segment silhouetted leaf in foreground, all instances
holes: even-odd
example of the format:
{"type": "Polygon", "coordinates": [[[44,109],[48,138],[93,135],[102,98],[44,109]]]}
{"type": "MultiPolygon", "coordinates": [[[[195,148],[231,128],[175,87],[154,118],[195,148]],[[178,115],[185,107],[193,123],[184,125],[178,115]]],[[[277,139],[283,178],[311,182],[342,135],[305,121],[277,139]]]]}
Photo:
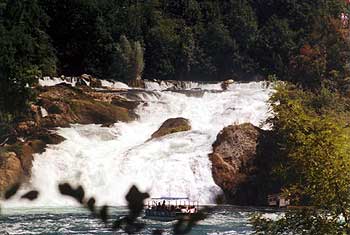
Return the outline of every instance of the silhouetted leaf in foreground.
{"type": "Polygon", "coordinates": [[[205,208],[200,210],[196,213],[190,214],[181,218],[175,223],[174,228],[174,234],[185,234],[189,233],[192,229],[198,222],[207,218],[209,211],[210,211],[208,207],[205,208]]]}
{"type": "Polygon", "coordinates": [[[135,217],[137,218],[143,210],[144,206],[144,200],[150,197],[148,193],[141,193],[136,186],[132,186],[127,195],[126,194],[126,199],[128,203],[128,207],[130,210],[130,216],[135,217]]]}
{"type": "Polygon", "coordinates": [[[108,206],[104,205],[101,209],[99,213],[99,216],[104,223],[107,223],[108,217],[108,206]]]}
{"type": "Polygon", "coordinates": [[[31,201],[35,200],[35,198],[36,200],[39,194],[39,192],[35,190],[31,190],[33,191],[30,191],[21,196],[21,199],[27,199],[31,201]]]}
{"type": "Polygon", "coordinates": [[[59,190],[61,194],[75,198],[78,202],[86,208],[90,210],[92,214],[93,215],[99,218],[100,218],[106,225],[108,220],[109,215],[108,214],[108,206],[106,205],[102,207],[98,213],[97,214],[95,205],[96,201],[95,198],[91,197],[90,199],[86,201],[85,196],[85,192],[82,186],[78,186],[75,190],[69,183],[62,183],[64,184],[59,184],[59,190]]]}
{"type": "Polygon", "coordinates": [[[21,185],[20,183],[17,183],[13,185],[7,190],[6,191],[4,197],[7,200],[14,196],[17,192],[21,185]]]}
{"type": "Polygon", "coordinates": [[[95,212],[95,202],[96,202],[94,198],[92,197],[88,200],[87,205],[88,209],[93,213],[95,212]]]}
{"type": "Polygon", "coordinates": [[[76,199],[79,203],[83,204],[84,197],[85,193],[83,188],[81,187],[83,186],[78,186],[75,190],[70,184],[66,183],[63,183],[65,184],[59,184],[59,190],[62,195],[70,196],[76,199]]]}
{"type": "Polygon", "coordinates": [[[143,229],[146,226],[142,223],[137,221],[137,219],[140,215],[143,210],[144,206],[144,200],[148,198],[150,194],[146,193],[141,193],[136,186],[132,186],[127,195],[126,194],[126,199],[128,203],[129,213],[128,215],[120,219],[116,220],[113,224],[113,230],[122,229],[127,233],[130,234],[136,233],[143,229]]]}

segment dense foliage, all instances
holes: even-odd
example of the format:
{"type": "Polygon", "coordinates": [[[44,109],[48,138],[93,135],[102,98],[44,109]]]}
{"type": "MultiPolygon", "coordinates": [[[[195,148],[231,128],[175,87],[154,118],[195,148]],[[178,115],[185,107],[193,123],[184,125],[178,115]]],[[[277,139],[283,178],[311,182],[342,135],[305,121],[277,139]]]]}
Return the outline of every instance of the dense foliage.
{"type": "Polygon", "coordinates": [[[246,79],[258,75],[276,74],[280,79],[294,81],[311,86],[318,86],[322,80],[330,79],[334,83],[342,82],[339,78],[346,73],[345,68],[340,68],[338,62],[343,60],[348,53],[342,37],[340,16],[342,12],[346,13],[345,2],[340,0],[315,1],[311,0],[263,0],[218,0],[214,1],[182,0],[153,0],[149,1],[137,0],[124,1],[114,0],[0,0],[0,59],[1,93],[0,108],[4,119],[4,111],[14,114],[20,111],[30,97],[27,85],[31,87],[35,76],[60,74],[69,75],[79,75],[83,73],[89,73],[97,77],[127,81],[141,75],[145,78],[153,79],[204,80],[220,80],[232,78],[246,79]],[[310,56],[319,58],[313,63],[309,62],[310,56]],[[14,100],[10,107],[7,99],[14,100]]]}
{"type": "Polygon", "coordinates": [[[274,222],[257,217],[254,222],[259,234],[349,234],[350,230],[350,134],[349,122],[350,112],[349,99],[337,92],[332,92],[328,89],[323,87],[317,93],[300,89],[292,85],[284,84],[277,87],[277,91],[270,100],[272,109],[275,115],[268,121],[273,126],[279,151],[275,160],[275,165],[273,174],[283,182],[283,194],[292,200],[293,205],[307,206],[296,210],[287,211],[285,216],[274,222]]]}
{"type": "Polygon", "coordinates": [[[1,0],[0,3],[0,120],[7,120],[13,117],[9,114],[18,115],[25,110],[25,105],[31,94],[29,87],[34,83],[34,77],[43,74],[54,74],[56,71],[56,59],[53,47],[51,46],[49,37],[45,31],[48,24],[48,18],[36,0],[15,0],[5,1],[1,0]]]}

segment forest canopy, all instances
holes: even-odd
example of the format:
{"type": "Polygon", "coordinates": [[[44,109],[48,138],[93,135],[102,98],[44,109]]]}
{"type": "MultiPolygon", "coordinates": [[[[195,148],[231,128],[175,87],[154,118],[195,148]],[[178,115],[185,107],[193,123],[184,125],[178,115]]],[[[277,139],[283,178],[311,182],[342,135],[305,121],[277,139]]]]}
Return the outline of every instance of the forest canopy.
{"type": "Polygon", "coordinates": [[[124,80],[126,76],[118,64],[124,55],[120,48],[125,38],[131,42],[140,44],[144,55],[145,66],[143,76],[149,79],[205,80],[222,80],[234,77],[247,77],[258,74],[262,75],[275,74],[282,79],[292,79],[289,75],[290,66],[297,58],[301,48],[308,46],[316,50],[328,43],[320,36],[321,30],[326,30],[331,22],[340,21],[341,13],[346,12],[345,1],[333,0],[325,1],[277,0],[225,0],[207,1],[185,0],[153,0],[149,1],[135,0],[124,1],[113,0],[0,0],[1,73],[5,76],[14,76],[6,74],[12,71],[27,70],[28,67],[35,68],[43,75],[63,74],[68,76],[88,73],[101,78],[124,80]]]}
{"type": "Polygon", "coordinates": [[[341,0],[315,1],[311,0],[183,0],[27,0],[0,0],[0,107],[2,119],[6,119],[6,113],[14,114],[22,111],[33,95],[29,88],[35,84],[37,77],[58,75],[75,76],[87,73],[99,78],[117,80],[127,82],[138,77],[163,80],[249,80],[255,77],[266,77],[274,74],[278,79],[295,82],[309,88],[318,88],[325,83],[336,88],[345,84],[349,68],[347,61],[349,53],[347,39],[346,22],[342,21],[341,15],[348,13],[346,2],[341,0]]]}

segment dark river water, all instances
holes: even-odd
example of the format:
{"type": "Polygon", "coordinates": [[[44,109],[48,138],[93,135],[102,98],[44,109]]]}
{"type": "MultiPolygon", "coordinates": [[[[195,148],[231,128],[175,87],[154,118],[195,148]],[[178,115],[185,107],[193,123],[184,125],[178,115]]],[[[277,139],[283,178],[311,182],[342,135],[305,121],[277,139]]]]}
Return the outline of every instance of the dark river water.
{"type": "MultiPolygon", "coordinates": [[[[4,209],[0,218],[0,234],[126,234],[122,230],[118,231],[113,231],[105,226],[100,220],[91,215],[83,209],[79,208],[47,208],[33,209],[27,208],[25,209],[4,209]]],[[[265,209],[247,208],[240,208],[229,206],[214,207],[209,217],[195,226],[189,234],[213,234],[217,235],[222,234],[253,234],[253,229],[248,219],[255,213],[259,212],[271,217],[277,215],[274,211],[265,209]]],[[[159,229],[163,231],[163,234],[173,234],[173,228],[174,222],[161,222],[144,219],[140,220],[146,224],[145,229],[136,234],[152,234],[154,230],[159,229]]],[[[111,215],[110,220],[112,221],[128,213],[127,209],[123,207],[114,207],[109,210],[111,215]]]]}

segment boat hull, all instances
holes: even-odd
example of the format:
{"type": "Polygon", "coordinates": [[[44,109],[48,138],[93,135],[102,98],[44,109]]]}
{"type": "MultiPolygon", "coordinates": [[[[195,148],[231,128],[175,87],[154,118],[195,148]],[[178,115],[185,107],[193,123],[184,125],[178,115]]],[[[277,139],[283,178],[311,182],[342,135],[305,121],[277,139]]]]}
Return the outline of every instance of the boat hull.
{"type": "Polygon", "coordinates": [[[168,212],[156,211],[146,210],[146,212],[144,218],[147,219],[161,221],[172,221],[176,220],[189,218],[189,214],[188,213],[174,212],[168,212]]]}

